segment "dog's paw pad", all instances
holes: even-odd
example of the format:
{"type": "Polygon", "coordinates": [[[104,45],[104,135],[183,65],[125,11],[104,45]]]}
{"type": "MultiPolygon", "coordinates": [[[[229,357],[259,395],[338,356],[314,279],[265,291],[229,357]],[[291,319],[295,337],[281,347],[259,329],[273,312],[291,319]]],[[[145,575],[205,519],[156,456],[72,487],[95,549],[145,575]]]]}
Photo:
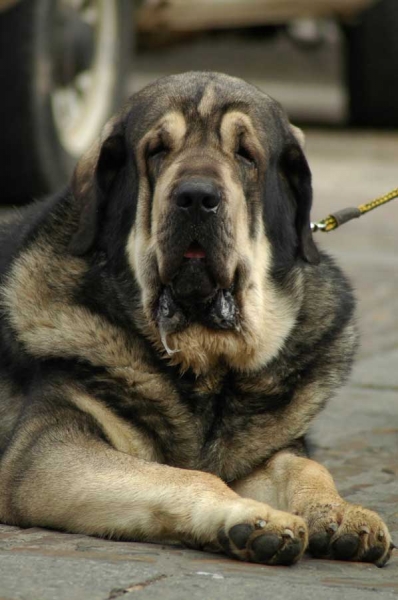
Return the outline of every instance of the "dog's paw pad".
{"type": "Polygon", "coordinates": [[[237,548],[241,550],[247,546],[248,541],[254,530],[253,526],[249,524],[239,524],[232,527],[229,531],[229,537],[237,548]]]}
{"type": "Polygon", "coordinates": [[[332,544],[332,551],[333,555],[336,559],[343,560],[349,560],[357,555],[360,543],[359,537],[353,534],[347,534],[342,535],[335,540],[332,544]]]}
{"type": "Polygon", "coordinates": [[[302,550],[302,541],[298,539],[294,539],[291,543],[287,544],[282,548],[278,554],[278,564],[283,565],[289,565],[294,563],[299,556],[302,550]]]}
{"type": "Polygon", "coordinates": [[[320,557],[328,555],[330,540],[330,535],[325,531],[321,532],[318,532],[309,537],[309,552],[315,557],[320,557]]]}
{"type": "Polygon", "coordinates": [[[385,550],[383,546],[373,546],[366,551],[362,558],[364,562],[376,563],[383,557],[385,550]]]}
{"type": "Polygon", "coordinates": [[[224,529],[221,529],[218,533],[217,538],[218,542],[225,553],[229,555],[229,556],[233,556],[232,548],[230,542],[230,540],[227,534],[224,529]]]}
{"type": "Polygon", "coordinates": [[[254,539],[251,545],[251,548],[253,552],[253,559],[257,562],[263,563],[269,561],[278,551],[281,547],[283,543],[282,537],[272,533],[263,534],[254,539]]]}

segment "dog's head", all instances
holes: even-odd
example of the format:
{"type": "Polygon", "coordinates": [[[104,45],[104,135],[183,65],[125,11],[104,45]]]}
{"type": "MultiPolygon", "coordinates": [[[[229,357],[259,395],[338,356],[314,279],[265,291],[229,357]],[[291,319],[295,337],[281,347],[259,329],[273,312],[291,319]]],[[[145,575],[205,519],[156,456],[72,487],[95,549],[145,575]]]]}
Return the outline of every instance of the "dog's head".
{"type": "MultiPolygon", "coordinates": [[[[267,311],[283,313],[289,323],[293,319],[290,300],[279,296],[282,283],[299,262],[318,263],[318,253],[312,239],[309,217],[312,199],[310,171],[303,153],[301,132],[290,124],[279,104],[252,86],[238,79],[215,73],[190,73],[162,79],[133,96],[124,109],[106,125],[101,141],[78,163],[73,180],[73,191],[82,208],[79,228],[74,235],[70,248],[73,253],[83,255],[95,247],[105,230],[108,245],[121,246],[140,288],[142,303],[147,322],[157,332],[170,354],[170,338],[181,352],[178,360],[190,363],[180,346],[195,346],[195,339],[207,339],[205,353],[216,346],[219,354],[228,354],[226,346],[246,333],[254,339],[253,326],[264,333],[261,321],[267,311]]],[[[274,325],[280,333],[267,356],[274,355],[289,327],[274,325]]],[[[265,333],[273,339],[272,330],[265,333]]]]}

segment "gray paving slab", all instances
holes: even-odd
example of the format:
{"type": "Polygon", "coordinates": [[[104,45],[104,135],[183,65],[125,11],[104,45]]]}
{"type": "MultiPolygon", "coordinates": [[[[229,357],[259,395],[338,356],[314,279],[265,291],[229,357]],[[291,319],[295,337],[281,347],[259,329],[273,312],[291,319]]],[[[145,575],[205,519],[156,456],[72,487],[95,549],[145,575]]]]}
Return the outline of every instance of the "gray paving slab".
{"type": "MultiPolygon", "coordinates": [[[[318,600],[322,597],[326,600],[335,600],[348,597],[352,600],[374,600],[376,589],[378,598],[387,599],[396,597],[396,587],[381,587],[377,579],[370,577],[366,580],[361,573],[360,581],[354,579],[350,582],[348,578],[329,574],[317,579],[313,578],[311,572],[301,572],[301,577],[293,568],[286,579],[281,572],[272,573],[263,569],[263,572],[255,574],[237,573],[217,573],[199,572],[199,574],[179,575],[156,581],[154,584],[143,587],[139,598],[151,600],[160,597],[164,600],[174,600],[178,598],[189,598],[193,600],[212,599],[243,600],[247,598],[254,600],[288,599],[295,600],[318,600]],[[358,588],[353,587],[358,584],[358,588]]],[[[123,600],[132,600],[137,597],[134,591],[123,596],[123,600]]]]}
{"type": "Polygon", "coordinates": [[[384,352],[380,352],[373,356],[358,362],[353,371],[352,380],[352,384],[367,388],[386,389],[390,389],[395,391],[395,395],[398,405],[398,348],[384,352]]]}
{"type": "Polygon", "coordinates": [[[47,556],[39,555],[33,556],[26,553],[17,553],[13,554],[0,552],[1,575],[0,580],[0,592],[4,598],[27,600],[103,600],[109,597],[112,593],[154,577],[158,574],[157,570],[132,561],[122,563],[115,561],[95,560],[79,557],[75,559],[64,556],[47,556]]]}
{"type": "Polygon", "coordinates": [[[14,600],[110,600],[114,598],[133,599],[139,591],[139,597],[144,598],[220,598],[294,598],[338,598],[342,593],[351,600],[373,598],[375,589],[382,599],[389,598],[398,593],[398,556],[382,570],[372,565],[334,561],[320,561],[306,558],[298,565],[289,568],[261,566],[233,561],[219,555],[184,549],[177,546],[164,546],[153,544],[118,542],[49,531],[37,528],[26,530],[10,527],[0,526],[0,599],[14,600]]]}

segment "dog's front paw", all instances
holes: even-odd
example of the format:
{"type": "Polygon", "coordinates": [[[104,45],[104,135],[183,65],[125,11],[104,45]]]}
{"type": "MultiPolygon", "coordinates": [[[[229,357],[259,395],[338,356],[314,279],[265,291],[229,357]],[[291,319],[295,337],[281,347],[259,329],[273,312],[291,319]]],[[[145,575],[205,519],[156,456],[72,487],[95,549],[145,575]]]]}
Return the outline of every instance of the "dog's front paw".
{"type": "Polygon", "coordinates": [[[340,560],[361,561],[374,563],[380,567],[384,566],[390,557],[394,547],[387,527],[377,514],[360,506],[341,501],[341,503],[331,504],[318,504],[310,507],[305,516],[309,530],[309,550],[313,556],[321,558],[332,558],[340,560]]]}
{"type": "Polygon", "coordinates": [[[297,562],[303,554],[307,546],[308,540],[307,528],[303,519],[289,513],[275,510],[266,505],[247,499],[242,499],[233,509],[228,516],[224,526],[218,533],[217,539],[222,548],[228,555],[241,560],[272,565],[288,565],[297,562]]]}

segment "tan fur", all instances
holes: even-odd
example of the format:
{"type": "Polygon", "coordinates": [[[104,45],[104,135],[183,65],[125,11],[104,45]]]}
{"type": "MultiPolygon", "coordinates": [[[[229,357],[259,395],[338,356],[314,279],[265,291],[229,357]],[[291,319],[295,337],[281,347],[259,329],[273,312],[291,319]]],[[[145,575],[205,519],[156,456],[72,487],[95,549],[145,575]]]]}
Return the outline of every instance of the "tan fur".
{"type": "Polygon", "coordinates": [[[204,94],[201,99],[197,109],[200,116],[205,118],[211,115],[213,111],[214,104],[217,98],[216,91],[214,85],[210,84],[206,87],[204,94]]]}
{"type": "Polygon", "coordinates": [[[58,355],[69,357],[80,356],[93,365],[107,367],[112,375],[123,378],[146,396],[156,398],[168,396],[171,400],[174,396],[173,390],[159,374],[151,371],[143,361],[143,352],[138,343],[131,347],[122,331],[104,319],[75,304],[70,300],[73,291],[84,271],[84,262],[76,258],[59,257],[53,254],[51,248],[43,243],[36,246],[16,260],[9,276],[7,285],[3,289],[3,301],[19,340],[24,343],[31,353],[36,357],[58,355]]]}
{"type": "Polygon", "coordinates": [[[33,355],[38,357],[51,355],[82,356],[94,365],[126,366],[135,360],[140,362],[139,351],[134,357],[126,354],[126,345],[121,338],[121,332],[113,328],[108,322],[71,302],[71,297],[86,268],[84,261],[77,258],[58,257],[52,253],[51,247],[43,243],[35,246],[16,260],[9,276],[7,285],[3,289],[3,304],[8,308],[11,322],[21,340],[33,355]]]}
{"type": "Polygon", "coordinates": [[[154,445],[145,435],[136,428],[130,426],[127,421],[122,419],[109,409],[92,397],[75,387],[68,388],[68,396],[71,402],[76,405],[79,409],[91,415],[101,426],[106,435],[115,449],[119,451],[147,461],[155,461],[159,458],[156,454],[154,445]]]}
{"type": "Polygon", "coordinates": [[[294,455],[285,450],[277,454],[264,466],[259,467],[246,477],[233,483],[231,487],[241,496],[251,498],[261,502],[269,503],[276,508],[302,516],[307,524],[310,537],[329,532],[331,543],[348,533],[356,533],[359,537],[360,542],[355,559],[359,560],[372,547],[379,545],[384,551],[379,560],[379,564],[384,564],[386,558],[391,552],[391,537],[385,524],[377,514],[360,506],[349,503],[342,499],[336,488],[332,477],[326,468],[312,460],[294,455]]]}
{"type": "MultiPolygon", "coordinates": [[[[51,434],[42,438],[40,443],[42,450],[39,470],[33,468],[21,483],[13,503],[24,516],[25,524],[33,523],[83,533],[119,537],[182,540],[218,546],[217,535],[221,529],[228,531],[235,525],[261,523],[261,527],[254,529],[250,542],[257,536],[266,533],[272,533],[282,537],[287,530],[290,538],[300,538],[303,553],[307,541],[305,524],[300,517],[275,510],[264,504],[241,498],[214,475],[144,462],[89,439],[76,432],[68,435],[63,444],[54,446],[50,440],[51,434]],[[42,489],[46,489],[46,503],[41,502],[42,489]],[[47,444],[51,446],[51,453],[46,451],[47,444]],[[57,501],[62,496],[62,504],[57,501]]],[[[251,551],[249,541],[245,549],[235,549],[237,555],[246,560],[250,559],[251,551]]],[[[6,482],[12,471],[9,460],[2,469],[2,480],[6,482]]],[[[0,518],[7,520],[6,502],[0,503],[0,518]]],[[[26,437],[34,432],[32,425],[26,437]]],[[[59,432],[60,442],[63,435],[59,432]]]]}
{"type": "Polygon", "coordinates": [[[235,149],[237,132],[246,134],[251,147],[257,155],[265,159],[264,154],[264,148],[260,143],[256,134],[251,118],[247,115],[239,111],[229,111],[223,118],[221,124],[220,131],[224,150],[233,154],[235,149]]]}
{"type": "Polygon", "coordinates": [[[297,141],[298,141],[302,149],[306,148],[305,147],[305,135],[303,131],[299,128],[298,127],[291,124],[290,123],[290,128],[297,141]]]}

